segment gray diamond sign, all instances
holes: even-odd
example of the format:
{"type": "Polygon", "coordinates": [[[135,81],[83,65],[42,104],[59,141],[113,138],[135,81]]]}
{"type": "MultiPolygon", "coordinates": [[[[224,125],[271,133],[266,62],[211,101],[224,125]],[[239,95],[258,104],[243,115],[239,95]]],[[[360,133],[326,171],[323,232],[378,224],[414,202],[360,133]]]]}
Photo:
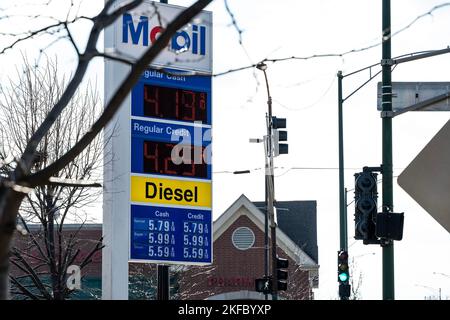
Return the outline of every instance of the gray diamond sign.
{"type": "Polygon", "coordinates": [[[400,175],[397,180],[399,185],[440,224],[450,233],[450,119],[400,175]]]}

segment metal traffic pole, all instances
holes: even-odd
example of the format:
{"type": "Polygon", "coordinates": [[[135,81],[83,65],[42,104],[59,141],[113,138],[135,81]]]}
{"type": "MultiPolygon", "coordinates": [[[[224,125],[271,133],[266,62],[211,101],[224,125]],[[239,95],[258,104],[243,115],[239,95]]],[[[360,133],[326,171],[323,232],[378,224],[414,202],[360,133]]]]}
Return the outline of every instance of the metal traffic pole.
{"type": "MultiPolygon", "coordinates": [[[[391,9],[390,0],[383,0],[382,5],[382,58],[381,62],[382,68],[382,110],[384,114],[392,112],[392,79],[391,77],[393,61],[391,58],[391,9]]],[[[382,172],[383,176],[382,185],[382,212],[393,212],[393,163],[392,140],[392,118],[388,116],[382,116],[382,172]]],[[[394,248],[392,239],[382,242],[382,260],[383,290],[383,300],[395,300],[394,277],[394,248]]]]}
{"type": "MultiPolygon", "coordinates": [[[[269,279],[270,268],[269,259],[270,252],[269,235],[269,228],[268,205],[268,196],[269,192],[268,181],[268,176],[267,174],[269,166],[268,155],[268,147],[267,136],[264,136],[263,139],[256,138],[250,139],[250,143],[263,143],[264,148],[265,168],[265,176],[264,174],[265,182],[265,194],[264,217],[264,275],[264,279],[269,279]]],[[[233,172],[234,174],[243,173],[250,173],[249,169],[244,171],[237,171],[233,172]]],[[[268,300],[268,293],[264,293],[265,300],[268,300]]]]}
{"type": "Polygon", "coordinates": [[[266,199],[267,203],[266,210],[270,224],[272,251],[272,299],[277,301],[277,290],[278,292],[277,283],[278,283],[277,274],[276,231],[276,225],[274,211],[274,179],[273,164],[272,141],[271,139],[272,135],[272,100],[270,93],[267,75],[266,71],[267,65],[260,61],[256,66],[259,70],[263,71],[265,79],[268,98],[267,105],[268,103],[268,112],[266,117],[267,121],[267,130],[266,147],[267,151],[268,167],[266,165],[266,199]]]}
{"type": "Polygon", "coordinates": [[[338,82],[338,117],[339,139],[339,203],[340,239],[340,249],[347,251],[348,247],[347,242],[347,219],[346,200],[344,178],[344,162],[343,139],[343,105],[342,82],[343,76],[341,71],[337,72],[338,82]]]}

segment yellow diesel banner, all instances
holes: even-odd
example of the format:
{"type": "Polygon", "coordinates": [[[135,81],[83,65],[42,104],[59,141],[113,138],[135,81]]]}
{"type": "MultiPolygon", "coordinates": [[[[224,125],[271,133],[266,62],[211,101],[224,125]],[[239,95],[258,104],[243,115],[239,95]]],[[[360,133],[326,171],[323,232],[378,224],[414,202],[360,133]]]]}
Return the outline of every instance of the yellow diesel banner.
{"type": "Polygon", "coordinates": [[[137,176],[131,176],[131,202],[145,202],[161,204],[170,204],[196,206],[207,207],[211,207],[211,182],[164,179],[162,178],[137,176]]]}

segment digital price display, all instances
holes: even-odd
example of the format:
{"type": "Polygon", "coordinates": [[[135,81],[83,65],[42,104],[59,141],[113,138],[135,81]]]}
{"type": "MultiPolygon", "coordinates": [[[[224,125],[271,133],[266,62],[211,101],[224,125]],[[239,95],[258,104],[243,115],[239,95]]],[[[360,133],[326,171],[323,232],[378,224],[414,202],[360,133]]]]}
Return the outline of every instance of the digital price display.
{"type": "Polygon", "coordinates": [[[169,175],[176,175],[184,177],[207,178],[207,165],[204,161],[203,157],[204,147],[200,146],[185,145],[150,141],[143,141],[143,173],[155,173],[169,175]],[[185,159],[187,163],[174,164],[173,160],[172,153],[177,154],[180,160],[185,159]],[[194,163],[200,161],[202,163],[194,163]]]}
{"type": "Polygon", "coordinates": [[[176,88],[164,87],[153,85],[143,85],[143,110],[144,116],[185,121],[200,121],[205,124],[207,120],[207,95],[205,92],[201,92],[176,88]]]}
{"type": "Polygon", "coordinates": [[[165,261],[190,261],[196,263],[204,263],[210,261],[212,251],[211,212],[207,210],[187,209],[132,205],[131,208],[131,222],[132,226],[131,243],[132,243],[131,254],[131,259],[139,259],[165,261]]]}
{"type": "MultiPolygon", "coordinates": [[[[211,124],[211,76],[175,76],[170,73],[165,73],[161,71],[151,70],[147,70],[139,82],[134,87],[132,91],[132,116],[136,116],[156,119],[169,120],[190,123],[198,122],[209,125],[211,124]]],[[[170,72],[180,74],[180,71],[171,70],[170,72]]]]}

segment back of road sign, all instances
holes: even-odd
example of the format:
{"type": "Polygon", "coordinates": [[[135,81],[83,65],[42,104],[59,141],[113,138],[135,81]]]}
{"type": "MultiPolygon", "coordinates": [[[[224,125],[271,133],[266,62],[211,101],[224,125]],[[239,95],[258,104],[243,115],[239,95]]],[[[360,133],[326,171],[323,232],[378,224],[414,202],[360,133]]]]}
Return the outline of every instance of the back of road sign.
{"type": "Polygon", "coordinates": [[[433,138],[400,175],[398,178],[398,184],[418,203],[439,223],[450,233],[450,119],[444,126],[433,138]]]}
{"type": "MultiPolygon", "coordinates": [[[[392,90],[393,94],[392,105],[393,111],[397,111],[407,107],[427,100],[440,95],[450,92],[450,82],[392,82],[392,90]]],[[[450,103],[449,99],[445,99],[418,111],[450,111],[450,103]]],[[[379,82],[377,88],[377,109],[381,111],[381,82],[379,82]]]]}

